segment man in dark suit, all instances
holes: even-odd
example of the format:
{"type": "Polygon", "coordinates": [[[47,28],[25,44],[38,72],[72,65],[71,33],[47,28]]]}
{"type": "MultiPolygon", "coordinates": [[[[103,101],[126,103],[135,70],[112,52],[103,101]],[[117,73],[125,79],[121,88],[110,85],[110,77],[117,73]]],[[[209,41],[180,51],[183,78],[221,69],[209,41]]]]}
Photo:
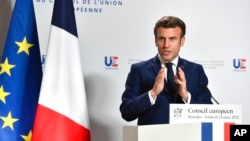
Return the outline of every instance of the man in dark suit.
{"type": "Polygon", "coordinates": [[[154,29],[155,43],[159,53],[154,57],[148,60],[133,64],[127,77],[125,90],[122,96],[122,102],[120,106],[121,116],[127,121],[132,121],[138,118],[138,125],[161,124],[169,123],[169,103],[204,104],[211,104],[211,96],[204,89],[208,84],[208,79],[204,71],[203,67],[199,64],[194,63],[180,57],[179,54],[180,48],[185,44],[185,38],[186,28],[185,24],[180,18],[172,16],[165,16],[158,20],[154,29]],[[165,64],[170,64],[167,68],[165,64]]]}

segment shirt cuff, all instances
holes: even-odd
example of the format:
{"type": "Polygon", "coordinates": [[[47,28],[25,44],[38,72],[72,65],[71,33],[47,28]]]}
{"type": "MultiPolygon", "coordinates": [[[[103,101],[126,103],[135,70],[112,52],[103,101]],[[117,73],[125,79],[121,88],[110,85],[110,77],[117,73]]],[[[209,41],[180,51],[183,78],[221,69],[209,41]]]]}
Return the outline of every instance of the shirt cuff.
{"type": "Polygon", "coordinates": [[[149,91],[148,94],[150,101],[151,105],[154,105],[157,97],[154,99],[151,95],[151,91],[149,91]]]}
{"type": "Polygon", "coordinates": [[[188,91],[188,100],[186,101],[183,99],[182,99],[185,104],[190,104],[191,99],[191,95],[188,91]]]}

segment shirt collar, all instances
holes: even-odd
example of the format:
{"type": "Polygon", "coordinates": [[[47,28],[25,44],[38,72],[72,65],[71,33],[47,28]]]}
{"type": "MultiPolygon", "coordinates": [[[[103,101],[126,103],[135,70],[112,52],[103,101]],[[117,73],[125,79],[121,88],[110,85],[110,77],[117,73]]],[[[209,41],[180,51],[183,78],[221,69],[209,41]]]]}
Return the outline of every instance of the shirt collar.
{"type": "MultiPolygon", "coordinates": [[[[158,57],[161,63],[161,64],[165,66],[165,63],[169,63],[163,59],[159,53],[158,56],[158,57]]],[[[179,57],[177,57],[170,63],[173,63],[176,67],[179,60],[179,57]]]]}

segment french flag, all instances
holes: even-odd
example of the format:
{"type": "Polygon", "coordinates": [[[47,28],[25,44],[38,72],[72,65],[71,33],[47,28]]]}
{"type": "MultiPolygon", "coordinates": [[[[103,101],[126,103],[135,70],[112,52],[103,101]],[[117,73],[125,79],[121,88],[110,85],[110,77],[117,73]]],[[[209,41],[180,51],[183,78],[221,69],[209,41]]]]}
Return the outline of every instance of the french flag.
{"type": "Polygon", "coordinates": [[[52,18],[52,24],[50,30],[50,34],[45,65],[39,99],[32,136],[32,141],[91,141],[86,97],[83,74],[81,66],[80,51],[78,41],[78,37],[74,12],[73,1],[71,0],[54,0],[54,6],[52,18]]]}

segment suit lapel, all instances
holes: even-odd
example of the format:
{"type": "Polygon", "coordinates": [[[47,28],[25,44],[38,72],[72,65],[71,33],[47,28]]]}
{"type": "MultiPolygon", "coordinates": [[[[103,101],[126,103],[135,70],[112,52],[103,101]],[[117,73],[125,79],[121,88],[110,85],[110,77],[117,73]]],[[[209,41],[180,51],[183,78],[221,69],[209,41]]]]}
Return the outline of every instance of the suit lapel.
{"type": "Polygon", "coordinates": [[[158,73],[161,68],[161,64],[159,59],[157,55],[152,59],[152,67],[154,71],[155,75],[156,77],[158,73]]]}

